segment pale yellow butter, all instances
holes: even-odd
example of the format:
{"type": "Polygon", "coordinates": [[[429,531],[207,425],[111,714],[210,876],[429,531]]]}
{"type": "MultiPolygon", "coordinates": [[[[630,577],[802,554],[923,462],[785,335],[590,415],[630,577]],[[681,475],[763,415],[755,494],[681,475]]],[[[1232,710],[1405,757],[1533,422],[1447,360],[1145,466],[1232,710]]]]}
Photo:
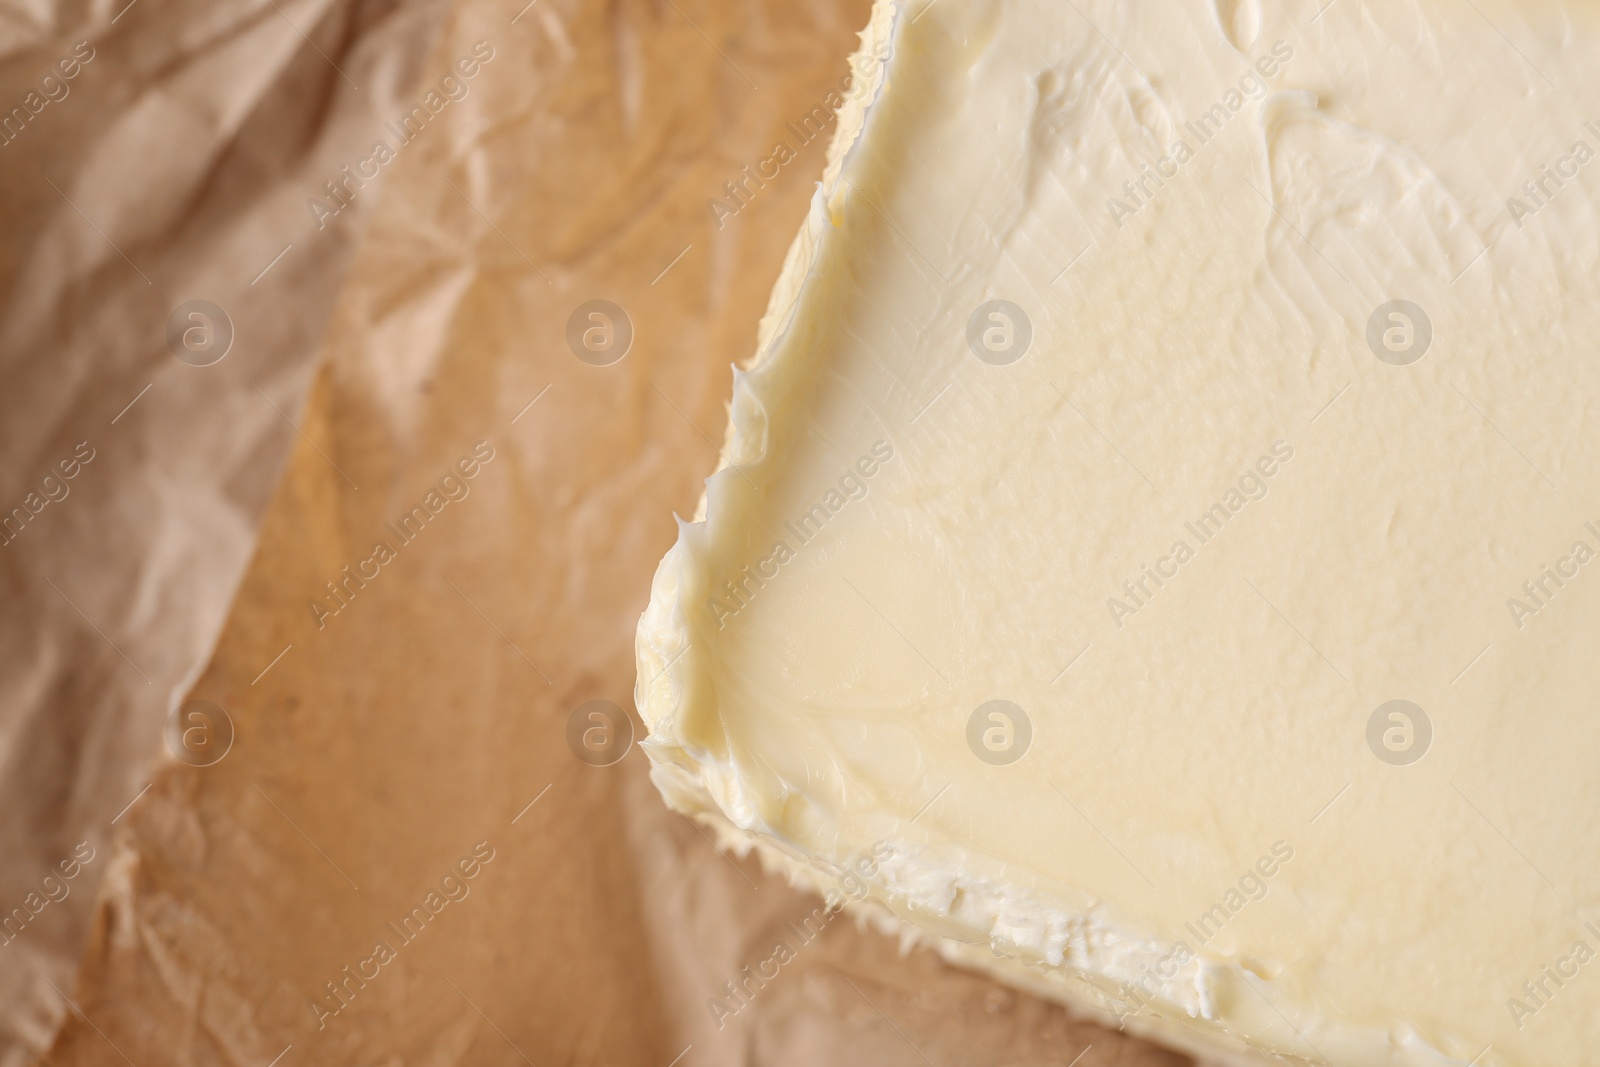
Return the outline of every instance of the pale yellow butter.
{"type": "Polygon", "coordinates": [[[657,783],[669,800],[824,887],[863,855],[877,856],[864,909],[918,929],[951,956],[1178,1045],[1248,1062],[1555,1067],[1595,1062],[1600,1033],[1600,770],[1600,342],[1593,156],[1600,147],[1600,7],[1548,3],[941,0],[880,4],[862,43],[871,76],[847,104],[827,173],[776,289],[754,362],[735,377],[730,435],[702,511],[661,565],[639,632],[639,698],[657,783]]]}

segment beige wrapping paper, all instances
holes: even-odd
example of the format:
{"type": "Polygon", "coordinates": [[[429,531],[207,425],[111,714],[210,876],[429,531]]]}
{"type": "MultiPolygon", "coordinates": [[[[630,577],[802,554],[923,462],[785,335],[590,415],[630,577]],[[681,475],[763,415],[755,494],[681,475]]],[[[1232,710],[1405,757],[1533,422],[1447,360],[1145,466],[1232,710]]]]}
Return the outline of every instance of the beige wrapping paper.
{"type": "Polygon", "coordinates": [[[336,291],[374,196],[319,231],[304,201],[407,95],[443,19],[440,0],[338,3],[316,0],[112,0],[63,4],[44,1],[0,5],[0,516],[0,765],[0,1066],[33,1063],[60,1026],[94,910],[96,887],[110,865],[113,822],[149,781],[168,710],[209,658],[291,443],[336,291]],[[172,310],[189,299],[206,299],[226,310],[235,338],[222,361],[200,367],[176,359],[164,336],[172,310]]]}
{"type": "MultiPolygon", "coordinates": [[[[595,699],[631,710],[633,630],[657,560],[674,539],[673,514],[691,515],[722,438],[731,363],[752,351],[758,318],[822,166],[826,137],[802,138],[804,119],[838,87],[868,5],[862,0],[580,3],[575,0],[477,0],[454,8],[410,98],[440,92],[426,132],[378,164],[388,181],[336,303],[323,368],[221,639],[191,694],[226,710],[232,746],[209,767],[168,762],[119,824],[69,1019],[47,1064],[643,1064],[1077,1064],[1081,1067],[1186,1062],[957,969],[842,917],[817,922],[818,901],[713,848],[703,831],[661,804],[636,746],[609,767],[583,762],[569,742],[573,711],[595,699]],[[579,360],[568,340],[574,311],[593,299],[614,302],[631,325],[631,346],[617,363],[579,360]],[[776,974],[741,1004],[724,992],[783,941],[791,950],[776,974]],[[726,184],[773,155],[778,141],[794,149],[776,176],[731,201],[726,184]],[[450,100],[450,70],[470,89],[450,100]]],[[[199,751],[225,733],[214,715],[199,751]]]]}

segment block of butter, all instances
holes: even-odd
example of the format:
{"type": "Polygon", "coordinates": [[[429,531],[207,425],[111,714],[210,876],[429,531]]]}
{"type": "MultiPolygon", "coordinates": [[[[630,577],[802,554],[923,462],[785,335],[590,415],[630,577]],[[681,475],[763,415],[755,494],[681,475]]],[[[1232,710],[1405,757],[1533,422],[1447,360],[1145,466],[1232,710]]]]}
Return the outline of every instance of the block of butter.
{"type": "Polygon", "coordinates": [[[661,564],[638,633],[638,697],[656,784],[670,802],[823,891],[968,963],[1104,1020],[1228,1063],[1551,1067],[1595,1062],[1600,1039],[1600,692],[1600,225],[1600,6],[1547,1],[881,0],[864,35],[827,168],[773,295],[752,362],[734,374],[728,438],[699,513],[661,564]]]}

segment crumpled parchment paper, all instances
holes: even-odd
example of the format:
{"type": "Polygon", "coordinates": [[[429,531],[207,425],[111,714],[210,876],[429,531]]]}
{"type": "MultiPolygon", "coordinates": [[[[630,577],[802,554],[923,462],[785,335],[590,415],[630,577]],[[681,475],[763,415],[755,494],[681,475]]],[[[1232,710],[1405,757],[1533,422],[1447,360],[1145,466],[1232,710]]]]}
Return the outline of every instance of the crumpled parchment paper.
{"type": "Polygon", "coordinates": [[[255,542],[256,531],[288,454],[336,291],[376,193],[318,230],[304,201],[408,94],[442,22],[440,0],[334,3],[321,0],[111,0],[76,3],[22,0],[0,6],[0,513],[0,917],[0,1065],[33,1063],[69,1011],[60,991],[70,992],[122,813],[149,781],[168,712],[207,661],[255,542]],[[178,305],[199,298],[224,309],[234,340],[219,362],[219,347],[179,360],[167,340],[167,322],[178,305]]]}

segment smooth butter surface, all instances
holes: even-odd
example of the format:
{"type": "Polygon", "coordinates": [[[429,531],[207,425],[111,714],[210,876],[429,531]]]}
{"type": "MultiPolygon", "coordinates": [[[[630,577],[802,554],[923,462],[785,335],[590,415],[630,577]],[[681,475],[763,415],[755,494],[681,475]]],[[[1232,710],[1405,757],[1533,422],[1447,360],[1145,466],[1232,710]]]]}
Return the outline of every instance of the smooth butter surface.
{"type": "Polygon", "coordinates": [[[831,165],[776,291],[754,364],[736,375],[730,436],[702,512],[662,564],[639,633],[639,698],[658,784],[671,802],[789,859],[821,885],[868,855],[872,900],[967,960],[1190,1047],[1345,1064],[1566,1065],[1600,1048],[1599,776],[1600,494],[1594,157],[1600,140],[1600,13],[1590,4],[1000,2],[881,3],[857,60],[872,73],[844,111],[831,165]]]}

